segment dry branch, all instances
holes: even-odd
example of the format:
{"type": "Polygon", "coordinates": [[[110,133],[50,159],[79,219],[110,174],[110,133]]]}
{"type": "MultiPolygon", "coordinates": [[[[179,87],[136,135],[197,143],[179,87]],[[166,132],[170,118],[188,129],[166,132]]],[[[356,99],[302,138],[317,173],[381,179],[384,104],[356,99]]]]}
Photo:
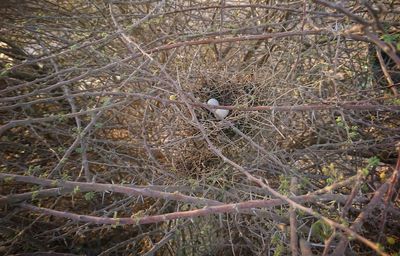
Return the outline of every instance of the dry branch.
{"type": "MultiPolygon", "coordinates": [[[[350,229],[356,232],[358,232],[363,224],[368,218],[369,216],[375,208],[379,207],[380,202],[382,199],[388,188],[388,183],[384,183],[378,190],[376,190],[373,197],[369,203],[358,216],[354,222],[350,227],[350,229]]],[[[341,239],[335,250],[332,255],[338,256],[340,255],[344,255],[344,253],[346,249],[349,242],[348,236],[344,235],[341,239]]]]}
{"type": "MultiPolygon", "coordinates": [[[[400,112],[400,105],[382,105],[366,103],[362,101],[358,103],[353,101],[349,102],[320,104],[311,104],[288,106],[257,106],[251,107],[229,106],[211,106],[203,103],[193,102],[188,102],[188,104],[194,107],[201,107],[209,109],[224,109],[242,111],[262,111],[285,112],[304,112],[308,111],[339,110],[369,111],[390,112],[400,112]]],[[[4,125],[0,126],[0,136],[4,135],[4,132],[12,128],[22,126],[26,126],[30,124],[37,123],[47,122],[59,119],[60,116],[53,116],[38,118],[32,118],[20,120],[13,120],[4,125]]],[[[172,100],[147,95],[124,93],[101,93],[101,95],[109,95],[129,97],[156,100],[165,104],[177,104],[182,105],[187,103],[182,101],[172,100]]],[[[99,107],[92,109],[75,113],[63,114],[61,117],[66,118],[74,118],[78,116],[94,113],[108,109],[113,108],[118,105],[125,103],[123,102],[118,102],[107,106],[99,107]]],[[[86,96],[100,94],[98,93],[83,93],[82,96],[86,96]]]]}
{"type": "MultiPolygon", "coordinates": [[[[290,246],[292,255],[295,256],[299,255],[298,235],[297,234],[298,230],[296,229],[298,228],[297,223],[297,216],[296,211],[291,205],[289,209],[290,227],[290,246]]],[[[297,193],[297,188],[298,184],[297,179],[298,178],[292,177],[291,181],[291,185],[290,192],[294,195],[298,194],[297,193]]]]}
{"type": "Polygon", "coordinates": [[[90,183],[59,180],[53,180],[28,176],[9,174],[0,173],[0,179],[4,180],[21,182],[41,185],[47,187],[57,187],[69,189],[73,189],[78,188],[83,191],[87,191],[106,192],[106,191],[124,194],[130,196],[145,196],[162,199],[179,201],[188,203],[192,203],[196,205],[219,205],[223,203],[217,201],[208,199],[200,198],[189,196],[184,195],[180,193],[171,193],[159,191],[147,188],[134,188],[127,186],[118,185],[112,184],[90,183]]]}
{"type": "MultiPolygon", "coordinates": [[[[259,208],[270,208],[282,205],[288,204],[287,201],[279,199],[270,199],[268,200],[252,200],[238,203],[228,204],[220,204],[212,206],[206,206],[201,209],[179,212],[179,211],[167,214],[130,218],[118,218],[98,217],[85,215],[81,215],[68,212],[58,211],[23,203],[17,204],[23,208],[49,215],[70,219],[76,221],[94,224],[127,225],[134,225],[155,223],[178,219],[192,218],[214,214],[229,213],[238,213],[259,208]]],[[[347,198],[347,196],[331,194],[327,194],[325,195],[314,196],[306,195],[294,197],[290,199],[300,203],[311,202],[317,202],[333,201],[344,202],[347,198]]],[[[175,199],[175,200],[180,201],[187,202],[187,201],[175,199]]]]}

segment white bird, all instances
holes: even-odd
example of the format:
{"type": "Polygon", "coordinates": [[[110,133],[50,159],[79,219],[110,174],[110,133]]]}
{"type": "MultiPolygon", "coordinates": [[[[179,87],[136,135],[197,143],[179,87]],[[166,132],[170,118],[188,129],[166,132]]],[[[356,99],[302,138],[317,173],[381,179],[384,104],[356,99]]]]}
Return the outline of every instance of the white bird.
{"type": "MultiPolygon", "coordinates": [[[[223,119],[229,114],[229,110],[223,109],[217,109],[214,111],[213,112],[217,119],[223,119]]],[[[219,106],[219,101],[214,98],[212,98],[207,101],[208,106],[209,105],[214,106],[219,106]]]]}

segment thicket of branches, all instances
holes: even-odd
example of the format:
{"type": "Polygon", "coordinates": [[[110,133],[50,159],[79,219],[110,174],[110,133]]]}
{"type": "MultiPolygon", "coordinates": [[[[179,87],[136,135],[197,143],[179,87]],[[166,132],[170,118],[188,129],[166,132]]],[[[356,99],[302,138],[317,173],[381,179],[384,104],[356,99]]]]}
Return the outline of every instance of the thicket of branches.
{"type": "Polygon", "coordinates": [[[311,1],[174,1],[142,0],[64,1],[0,1],[0,208],[0,255],[11,255],[36,252],[49,252],[91,255],[341,255],[400,254],[399,195],[400,160],[397,145],[400,138],[400,99],[398,95],[400,59],[400,5],[394,1],[344,1],[338,3],[321,0],[311,1]],[[218,120],[212,113],[216,108],[205,104],[209,98],[216,98],[230,113],[226,119],[218,120]]]}

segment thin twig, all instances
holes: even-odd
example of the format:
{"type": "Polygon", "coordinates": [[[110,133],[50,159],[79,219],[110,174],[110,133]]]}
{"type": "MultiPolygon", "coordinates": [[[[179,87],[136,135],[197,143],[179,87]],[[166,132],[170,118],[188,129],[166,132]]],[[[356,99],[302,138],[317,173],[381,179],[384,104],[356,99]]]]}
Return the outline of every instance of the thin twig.
{"type": "MultiPolygon", "coordinates": [[[[299,249],[297,231],[298,233],[297,226],[297,221],[296,210],[291,205],[289,209],[290,227],[290,245],[291,251],[293,256],[295,256],[299,255],[299,249]]],[[[297,188],[298,185],[296,177],[292,177],[290,187],[290,191],[292,195],[296,195],[298,189],[297,188]]]]}

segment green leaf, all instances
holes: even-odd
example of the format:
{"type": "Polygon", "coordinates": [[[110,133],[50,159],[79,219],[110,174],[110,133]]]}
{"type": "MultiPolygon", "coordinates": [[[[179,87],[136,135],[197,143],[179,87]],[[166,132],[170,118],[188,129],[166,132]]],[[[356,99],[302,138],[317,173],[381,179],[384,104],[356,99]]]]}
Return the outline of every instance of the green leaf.
{"type": "Polygon", "coordinates": [[[341,116],[338,116],[335,121],[336,121],[337,126],[342,127],[344,127],[344,123],[341,116]]]}
{"type": "Polygon", "coordinates": [[[109,97],[105,97],[103,100],[103,104],[102,105],[103,107],[107,106],[111,104],[111,98],[109,97]]]}
{"type": "Polygon", "coordinates": [[[75,188],[74,186],[73,194],[76,194],[80,192],[80,188],[81,187],[77,186],[75,188]]]}
{"type": "Polygon", "coordinates": [[[350,134],[349,135],[350,139],[354,139],[355,138],[359,135],[358,132],[354,131],[352,131],[348,133],[350,134]]]}
{"type": "Polygon", "coordinates": [[[384,34],[382,37],[383,41],[385,41],[387,43],[394,43],[398,42],[399,39],[400,41],[400,34],[384,34]]]}
{"type": "Polygon", "coordinates": [[[364,176],[368,176],[369,172],[368,168],[362,168],[361,171],[364,176]]]}
{"type": "Polygon", "coordinates": [[[35,191],[33,191],[32,194],[32,198],[31,198],[33,202],[35,199],[36,199],[39,193],[39,191],[37,190],[35,191]]]}
{"type": "MultiPolygon", "coordinates": [[[[392,104],[396,105],[400,105],[400,99],[392,99],[391,102],[392,104]]],[[[400,52],[400,49],[399,50],[400,52]]]]}
{"type": "Polygon", "coordinates": [[[0,74],[0,78],[6,77],[8,74],[8,70],[3,70],[0,74]]]}
{"type": "Polygon", "coordinates": [[[388,236],[387,235],[386,240],[389,245],[394,245],[396,242],[396,238],[392,236],[388,236]]]}
{"type": "Polygon", "coordinates": [[[103,127],[103,123],[99,123],[101,122],[97,123],[96,122],[95,127],[97,129],[99,129],[103,127]]]}
{"type": "Polygon", "coordinates": [[[14,177],[5,177],[4,180],[5,183],[11,183],[14,179],[14,177]]]}
{"type": "Polygon", "coordinates": [[[380,159],[376,156],[369,158],[368,161],[368,168],[370,169],[374,168],[378,166],[380,162],[380,159]]]}
{"type": "Polygon", "coordinates": [[[90,201],[94,198],[95,194],[92,190],[91,192],[89,192],[85,193],[84,197],[86,201],[90,201]]]}
{"type": "Polygon", "coordinates": [[[59,122],[65,122],[67,120],[67,116],[66,118],[65,114],[61,113],[59,115],[58,113],[57,120],[59,122]]]}
{"type": "Polygon", "coordinates": [[[317,221],[311,225],[311,231],[313,236],[323,242],[324,241],[330,237],[332,235],[333,231],[330,225],[324,221],[323,220],[319,220],[317,221]]]}
{"type": "Polygon", "coordinates": [[[71,180],[71,175],[70,177],[67,173],[63,173],[61,179],[65,181],[71,180]]]}
{"type": "Polygon", "coordinates": [[[289,179],[287,176],[281,175],[280,174],[279,179],[280,184],[278,190],[281,194],[288,195],[289,193],[290,184],[289,179]]]}

